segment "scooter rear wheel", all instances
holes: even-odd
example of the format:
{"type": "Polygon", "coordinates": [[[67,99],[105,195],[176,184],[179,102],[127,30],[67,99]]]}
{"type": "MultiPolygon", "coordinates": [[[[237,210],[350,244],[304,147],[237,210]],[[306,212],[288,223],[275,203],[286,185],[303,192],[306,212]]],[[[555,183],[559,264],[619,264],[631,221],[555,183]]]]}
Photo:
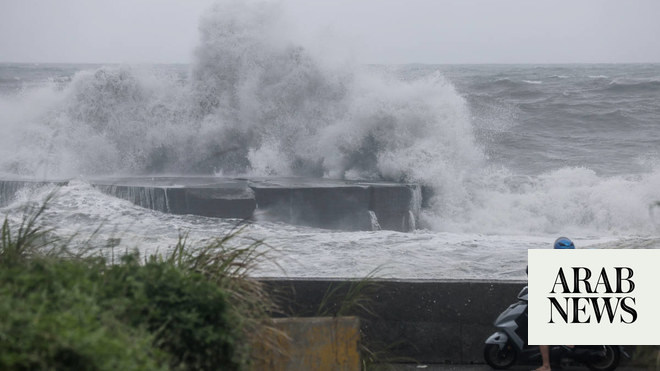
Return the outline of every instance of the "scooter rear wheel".
{"type": "Polygon", "coordinates": [[[604,345],[604,355],[593,360],[588,361],[587,364],[588,368],[593,371],[611,371],[617,368],[619,364],[620,360],[620,352],[618,346],[604,345]]]}
{"type": "Polygon", "coordinates": [[[486,362],[490,366],[495,369],[504,369],[508,368],[514,364],[516,360],[517,356],[517,352],[510,344],[506,344],[501,350],[498,344],[486,344],[484,348],[484,358],[486,362]]]}

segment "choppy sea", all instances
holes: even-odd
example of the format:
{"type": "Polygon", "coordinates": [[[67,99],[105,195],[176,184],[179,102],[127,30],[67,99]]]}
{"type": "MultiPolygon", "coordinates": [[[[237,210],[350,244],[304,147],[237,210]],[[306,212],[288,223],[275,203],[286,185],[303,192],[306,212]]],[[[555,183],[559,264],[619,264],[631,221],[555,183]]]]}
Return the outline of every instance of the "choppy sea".
{"type": "MultiPolygon", "coordinates": [[[[253,274],[260,276],[321,277],[363,277],[376,269],[378,277],[524,279],[528,248],[549,248],[557,236],[571,237],[579,248],[657,248],[660,244],[660,77],[660,65],[425,65],[370,66],[330,63],[322,56],[283,40],[277,43],[265,35],[270,22],[257,22],[254,13],[237,14],[210,14],[201,22],[201,41],[191,65],[152,65],[0,64],[0,178],[79,179],[59,189],[43,220],[61,235],[88,235],[101,226],[95,238],[101,246],[109,240],[120,243],[115,249],[140,248],[144,253],[163,252],[175,244],[180,233],[188,233],[191,242],[222,236],[234,227],[237,221],[158,213],[100,193],[81,179],[102,175],[204,174],[208,175],[311,176],[344,179],[378,179],[419,183],[433,188],[433,197],[423,211],[415,233],[384,231],[344,232],[257,221],[244,228],[240,238],[265,240],[269,256],[253,274]]],[[[2,201],[0,211],[17,224],[23,206],[40,200],[53,189],[45,186],[2,201]]]]}

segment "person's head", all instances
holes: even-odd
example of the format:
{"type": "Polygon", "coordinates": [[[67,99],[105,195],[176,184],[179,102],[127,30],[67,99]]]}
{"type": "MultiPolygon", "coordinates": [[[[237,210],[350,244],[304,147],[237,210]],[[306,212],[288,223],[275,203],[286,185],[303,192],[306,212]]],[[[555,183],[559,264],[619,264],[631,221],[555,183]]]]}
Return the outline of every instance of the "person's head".
{"type": "Polygon", "coordinates": [[[569,239],[565,237],[558,237],[554,243],[554,249],[575,249],[573,242],[569,239]]]}

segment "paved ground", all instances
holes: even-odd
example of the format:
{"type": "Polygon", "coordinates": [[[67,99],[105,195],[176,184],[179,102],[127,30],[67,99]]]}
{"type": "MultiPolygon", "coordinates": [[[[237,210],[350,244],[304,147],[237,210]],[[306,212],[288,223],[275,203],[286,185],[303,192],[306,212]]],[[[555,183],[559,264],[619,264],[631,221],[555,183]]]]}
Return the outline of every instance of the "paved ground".
{"type": "MultiPolygon", "coordinates": [[[[379,371],[494,371],[489,366],[484,364],[464,365],[432,364],[386,364],[375,369],[379,371]]],[[[512,371],[527,371],[535,369],[538,366],[519,366],[518,365],[508,369],[512,371]]],[[[588,367],[569,366],[571,367],[564,367],[558,370],[565,371],[588,371],[588,367]]],[[[647,369],[627,366],[623,366],[616,369],[616,371],[644,371],[647,369]]]]}

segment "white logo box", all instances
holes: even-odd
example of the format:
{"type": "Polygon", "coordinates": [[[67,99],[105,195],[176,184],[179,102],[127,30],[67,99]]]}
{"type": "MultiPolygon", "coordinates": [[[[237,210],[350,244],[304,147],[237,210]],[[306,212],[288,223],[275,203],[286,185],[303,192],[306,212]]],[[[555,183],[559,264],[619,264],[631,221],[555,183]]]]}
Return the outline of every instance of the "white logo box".
{"type": "Polygon", "coordinates": [[[660,345],[660,250],[648,249],[529,249],[528,253],[529,307],[528,342],[532,345],[546,344],[565,345],[592,345],[601,344],[624,345],[660,345]],[[591,293],[586,292],[588,288],[584,279],[588,269],[592,276],[585,281],[591,285],[591,293]],[[580,293],[575,293],[575,275],[577,271],[580,293]],[[617,292],[617,275],[621,278],[621,286],[617,292]],[[612,310],[607,312],[608,301],[612,310]],[[602,313],[599,323],[597,316],[602,313]],[[564,278],[559,274],[561,268],[564,278]]]}

